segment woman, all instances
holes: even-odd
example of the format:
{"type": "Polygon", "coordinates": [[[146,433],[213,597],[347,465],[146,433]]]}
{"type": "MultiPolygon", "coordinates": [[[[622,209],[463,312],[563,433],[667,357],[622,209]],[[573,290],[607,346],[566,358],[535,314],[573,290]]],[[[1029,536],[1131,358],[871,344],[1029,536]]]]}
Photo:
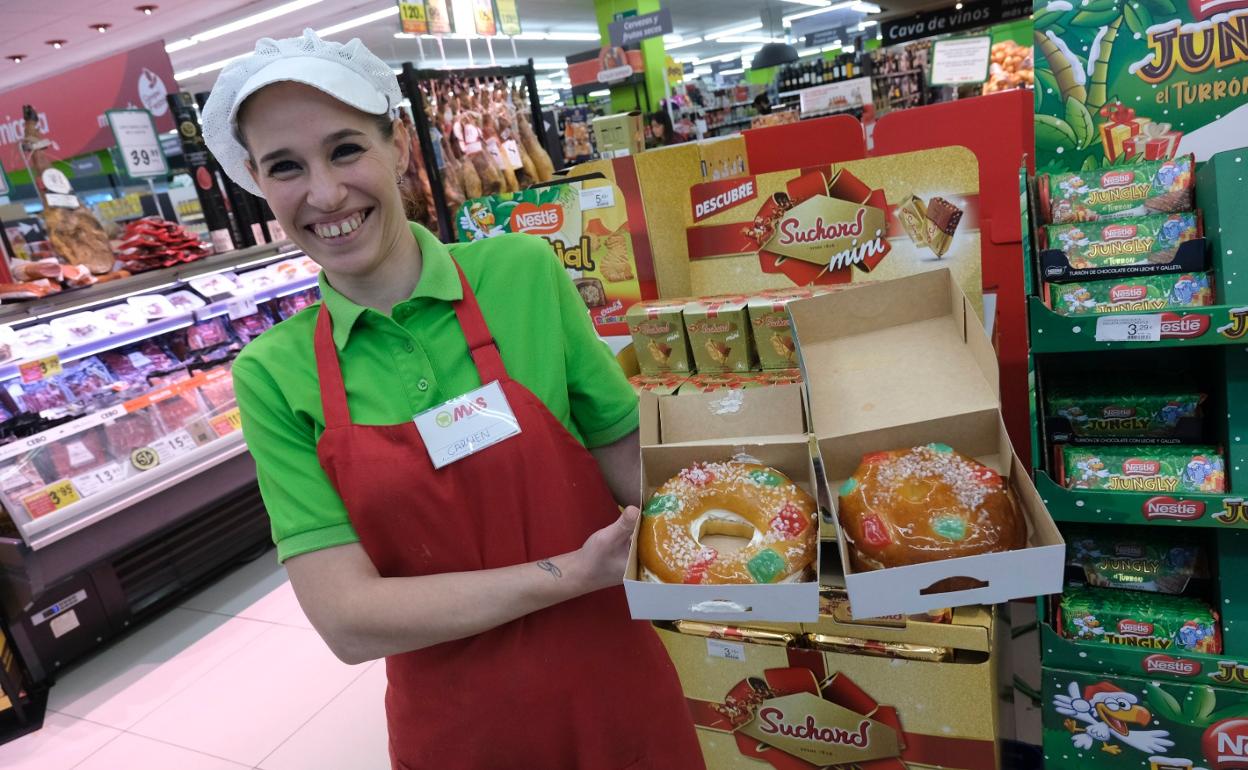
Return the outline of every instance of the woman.
{"type": "Polygon", "coordinates": [[[410,143],[402,122],[392,118],[402,96],[391,69],[354,39],[344,47],[306,32],[302,38],[259,41],[254,54],[225,67],[204,110],[205,137],[227,174],[267,200],[292,239],[321,265],[322,302],[279,325],[246,347],[233,366],[237,397],[278,549],[302,608],[335,654],[350,664],[385,656],[389,683],[386,705],[394,768],[702,768],[697,740],[672,665],[648,625],[631,621],[620,584],[637,510],[631,504],[621,516],[615,501],[637,502],[636,401],[608,349],[596,338],[579,295],[543,240],[511,234],[449,249],[423,227],[406,222],[396,179],[406,167],[410,143]],[[463,419],[473,440],[456,443],[450,433],[463,419]],[[519,432],[505,430],[511,413],[519,432]]]}
{"type": "Polygon", "coordinates": [[[677,142],[675,135],[672,121],[670,116],[664,109],[652,113],[649,117],[650,130],[657,146],[667,146],[677,142]]]}

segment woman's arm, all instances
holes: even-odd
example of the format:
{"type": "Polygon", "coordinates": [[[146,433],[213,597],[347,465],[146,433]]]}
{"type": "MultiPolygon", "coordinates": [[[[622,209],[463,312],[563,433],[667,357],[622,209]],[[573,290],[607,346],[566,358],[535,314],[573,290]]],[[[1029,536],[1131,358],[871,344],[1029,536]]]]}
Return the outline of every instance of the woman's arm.
{"type": "Polygon", "coordinates": [[[640,505],[640,455],[638,430],[635,430],[623,438],[613,443],[590,450],[598,464],[602,474],[619,505],[640,505]]]}
{"type": "Polygon", "coordinates": [[[631,506],[613,523],[591,535],[579,550],[537,562],[496,569],[401,578],[382,578],[358,542],[290,557],[285,564],[297,597],[307,617],[337,657],[350,665],[476,635],[541,609],[621,582],[632,536],[640,512],[631,506]]]}

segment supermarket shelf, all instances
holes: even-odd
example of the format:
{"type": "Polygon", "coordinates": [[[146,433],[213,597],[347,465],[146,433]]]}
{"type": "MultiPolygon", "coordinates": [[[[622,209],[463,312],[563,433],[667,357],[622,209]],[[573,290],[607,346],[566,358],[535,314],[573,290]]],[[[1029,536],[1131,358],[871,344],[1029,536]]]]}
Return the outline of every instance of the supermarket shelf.
{"type": "Polygon", "coordinates": [[[193,450],[182,456],[108,487],[97,494],[80,500],[52,513],[29,522],[16,522],[31,550],[38,551],[69,536],[238,456],[247,452],[241,431],[234,431],[193,450]]]}
{"type": "Polygon", "coordinates": [[[798,89],[780,92],[777,97],[782,99],[800,95],[805,91],[825,86],[848,82],[860,79],[867,76],[859,74],[853,77],[843,78],[822,83],[815,84],[798,89]]]}
{"type": "Polygon", "coordinates": [[[163,289],[195,277],[223,271],[261,265],[266,262],[298,256],[303,253],[288,240],[212,255],[202,259],[168,268],[141,273],[129,278],[61,292],[39,300],[0,304],[0,325],[16,325],[83,310],[119,299],[163,289]]]}
{"type": "Polygon", "coordinates": [[[1054,521],[1100,524],[1121,524],[1248,529],[1248,501],[1242,493],[1208,494],[1186,494],[1157,491],[1143,492],[1070,490],[1060,486],[1045,470],[1035,471],[1035,484],[1054,521]]]}
{"type": "Polygon", "coordinates": [[[1248,689],[1248,667],[1241,660],[1180,649],[1161,650],[1110,644],[1102,642],[1072,640],[1061,636],[1047,621],[1041,621],[1041,644],[1045,667],[1090,671],[1101,677],[1116,674],[1159,680],[1206,684],[1220,687],[1248,689]]]}
{"type": "Polygon", "coordinates": [[[1105,318],[1110,316],[1063,316],[1052,311],[1037,296],[1029,297],[1029,312],[1032,353],[1045,353],[1158,348],[1248,344],[1248,306],[1217,305],[1186,308],[1176,311],[1129,314],[1147,316],[1162,316],[1162,339],[1155,342],[1098,342],[1095,337],[1098,318],[1105,318]]]}
{"type": "Polygon", "coordinates": [[[923,74],[924,70],[920,68],[916,68],[895,73],[884,73],[874,74],[870,77],[874,79],[885,79],[912,76],[918,74],[923,74]]]}
{"type": "MultiPolygon", "coordinates": [[[[238,298],[211,303],[193,312],[181,314],[149,323],[142,327],[92,340],[60,350],[55,354],[63,362],[80,359],[189,326],[193,323],[226,314],[233,308],[238,298]]],[[[317,284],[317,276],[309,276],[277,286],[267,287],[251,295],[257,303],[292,294],[311,288],[317,284]]],[[[37,359],[8,362],[0,367],[0,382],[18,375],[23,365],[37,359]]]]}
{"type": "Polygon", "coordinates": [[[851,104],[829,110],[825,110],[800,114],[801,119],[809,119],[839,114],[863,109],[864,104],[851,104]]]}

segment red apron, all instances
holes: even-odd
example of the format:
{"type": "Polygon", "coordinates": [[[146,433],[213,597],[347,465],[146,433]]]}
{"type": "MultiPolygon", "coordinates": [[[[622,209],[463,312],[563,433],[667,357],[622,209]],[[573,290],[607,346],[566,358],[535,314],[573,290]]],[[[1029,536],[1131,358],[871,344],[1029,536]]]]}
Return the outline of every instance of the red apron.
{"type": "MultiPolygon", "coordinates": [[[[387,714],[392,762],[397,769],[589,768],[595,770],[649,768],[680,770],[705,766],[674,668],[654,631],[645,623],[631,620],[623,588],[615,586],[544,609],[479,635],[387,658],[387,714]]],[[[482,383],[498,380],[521,427],[519,435],[436,470],[412,421],[382,427],[352,424],[328,310],[322,305],[316,329],[315,346],[326,426],[317,446],[321,465],[343,500],[362,545],[383,578],[499,568],[544,559],[579,549],[590,534],[616,520],[619,511],[593,457],[527,388],[510,379],[469,284],[460,269],[463,299],[453,304],[482,383]]]]}

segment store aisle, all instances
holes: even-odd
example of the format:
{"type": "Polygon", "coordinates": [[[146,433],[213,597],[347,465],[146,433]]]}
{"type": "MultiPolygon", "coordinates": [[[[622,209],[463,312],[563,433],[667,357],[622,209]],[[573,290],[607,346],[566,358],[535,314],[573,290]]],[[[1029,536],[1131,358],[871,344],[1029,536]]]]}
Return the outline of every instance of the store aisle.
{"type": "Polygon", "coordinates": [[[376,662],[350,667],[336,660],[308,623],[272,550],[258,559],[238,569],[94,657],[64,673],[51,692],[45,729],[0,747],[0,767],[12,770],[236,770],[243,767],[270,770],[389,770],[383,708],[384,666],[376,662]]]}

